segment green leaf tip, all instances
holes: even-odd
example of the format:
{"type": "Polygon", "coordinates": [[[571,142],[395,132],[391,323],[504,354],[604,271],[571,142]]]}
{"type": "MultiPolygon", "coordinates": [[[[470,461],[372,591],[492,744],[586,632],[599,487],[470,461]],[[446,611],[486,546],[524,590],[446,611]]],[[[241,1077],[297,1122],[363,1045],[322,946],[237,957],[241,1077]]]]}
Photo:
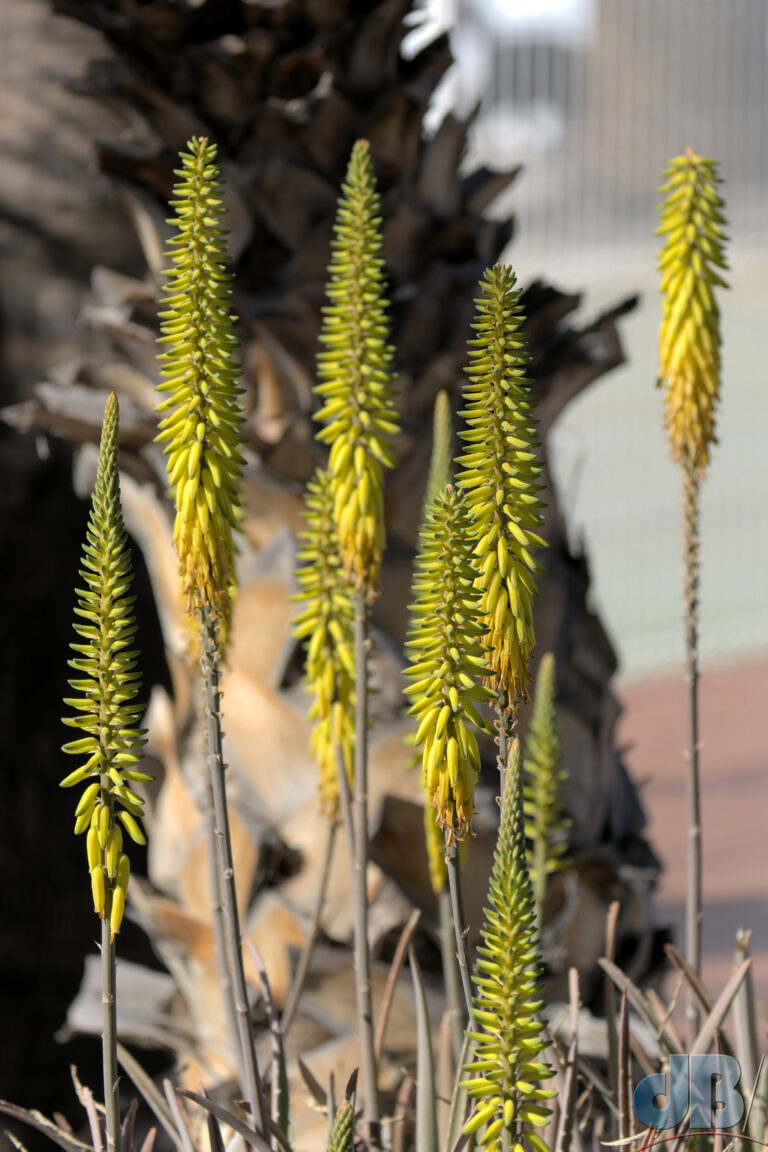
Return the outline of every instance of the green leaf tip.
{"type": "Polygon", "coordinates": [[[414,743],[422,747],[422,778],[439,827],[448,830],[450,840],[463,838],[471,828],[475,784],[480,767],[480,754],[473,727],[488,728],[478,708],[492,697],[479,681],[485,663],[474,593],[468,520],[463,493],[450,485],[428,509],[415,568],[410,632],[406,645],[410,661],[405,675],[414,681],[405,691],[412,699],[410,712],[419,721],[414,743]]]}
{"type": "Polygon", "coordinates": [[[354,145],[337,211],[320,343],[323,347],[317,358],[318,385],[315,392],[324,401],[315,418],[323,424],[317,439],[330,446],[329,466],[334,496],[334,513],[343,566],[352,582],[372,600],[377,591],[384,544],[383,469],[395,466],[390,440],[400,427],[393,400],[392,350],[388,343],[389,334],[378,198],[368,142],[360,140],[354,145]]]}
{"type": "Polygon", "coordinates": [[[339,801],[337,755],[341,755],[349,781],[353,778],[354,739],[355,675],[353,652],[353,628],[354,608],[347,582],[342,571],[333,511],[332,479],[326,470],[318,469],[307,487],[305,495],[305,529],[299,537],[297,580],[300,590],[295,598],[304,605],[294,623],[294,636],[306,640],[305,682],[314,696],[308,717],[315,722],[311,739],[311,749],[318,763],[320,796],[323,809],[332,817],[337,814],[339,801]]]}
{"type": "Polygon", "coordinates": [[[716,442],[715,425],[720,386],[721,354],[720,314],[714,289],[728,286],[719,271],[726,270],[723,202],[718,192],[717,162],[689,151],[671,161],[665,172],[666,181],[661,189],[660,225],[656,233],[665,239],[657,262],[661,274],[662,316],[659,337],[659,383],[665,386],[664,420],[673,459],[703,477],[708,463],[711,446],[716,442]]]}
{"type": "Polygon", "coordinates": [[[450,398],[446,390],[441,390],[435,400],[433,420],[433,441],[429,472],[426,485],[424,502],[425,510],[452,480],[453,436],[452,415],[450,398]]]}
{"type": "Polygon", "coordinates": [[[567,830],[572,823],[566,814],[563,792],[568,773],[561,767],[562,755],[556,716],[556,662],[553,654],[547,651],[540,659],[536,677],[534,703],[525,745],[524,770],[524,803],[527,835],[532,844],[530,856],[530,871],[539,923],[546,890],[547,876],[567,866],[568,860],[567,830]]]}
{"type": "Polygon", "coordinates": [[[505,1130],[515,1144],[525,1146],[526,1140],[535,1152],[550,1152],[539,1136],[527,1132],[524,1126],[546,1127],[551,1110],[544,1102],[557,1094],[540,1086],[555,1073],[537,1058],[548,1045],[542,1022],[536,1016],[542,1005],[536,994],[540,965],[531,885],[527,866],[519,740],[511,741],[501,818],[481,936],[484,944],[478,948],[473,1017],[478,1030],[470,1033],[475,1045],[471,1061],[463,1067],[470,1077],[461,1083],[477,1104],[463,1132],[474,1133],[485,1128],[477,1142],[502,1151],[505,1130]]]}
{"type": "Polygon", "coordinates": [[[475,540],[474,560],[481,597],[480,608],[484,619],[491,686],[507,692],[511,706],[527,697],[530,680],[530,662],[534,648],[533,601],[538,591],[534,574],[544,571],[531,550],[546,546],[539,532],[543,523],[542,505],[538,497],[541,466],[537,454],[538,443],[529,379],[524,375],[530,359],[522,326],[524,318],[514,273],[509,266],[497,265],[486,270],[482,280],[473,327],[477,336],[469,342],[468,382],[464,390],[466,429],[460,434],[468,446],[457,462],[463,467],[456,482],[467,492],[475,540]]]}
{"type": "Polygon", "coordinates": [[[206,613],[218,629],[220,642],[224,647],[230,626],[236,584],[234,531],[241,518],[243,414],[235,353],[237,348],[225,235],[222,227],[221,181],[215,146],[203,138],[193,138],[180,157],[181,166],[171,203],[173,232],[168,253],[172,266],[168,272],[161,322],[161,392],[168,394],[156,410],[163,415],[157,440],[163,444],[176,511],[174,533],[184,597],[189,615],[206,613]]]}
{"type": "Polygon", "coordinates": [[[117,397],[112,393],[106,405],[95,484],[90,509],[80,575],[85,587],[76,589],[75,628],[79,641],[70,645],[76,655],[69,662],[77,677],[67,682],[76,695],[63,701],[76,713],[62,722],[82,734],[62,747],[64,753],[84,758],[84,762],[61,781],[62,788],[87,783],[76,807],[75,833],[86,833],[86,850],[95,910],[101,918],[109,918],[113,937],[121,925],[129,876],[129,862],[124,852],[120,821],[134,840],[145,842],[138,820],[143,816],[143,800],[130,785],[153,778],[137,769],[147,739],[138,722],[144,707],[135,700],[140,687],[136,651],[133,647],[136,628],[131,594],[132,568],[122,516],[118,462],[119,414],[117,397]]]}

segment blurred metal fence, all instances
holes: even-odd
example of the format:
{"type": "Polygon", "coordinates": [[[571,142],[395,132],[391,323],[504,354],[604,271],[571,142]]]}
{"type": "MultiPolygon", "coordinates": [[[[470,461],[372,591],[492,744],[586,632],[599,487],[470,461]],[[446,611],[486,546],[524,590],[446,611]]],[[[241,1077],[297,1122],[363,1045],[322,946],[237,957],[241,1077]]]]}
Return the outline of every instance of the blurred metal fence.
{"type": "Polygon", "coordinates": [[[565,412],[552,436],[552,462],[576,545],[583,538],[594,574],[594,595],[629,674],[653,673],[682,657],[680,613],[679,477],[669,461],[661,423],[661,398],[655,388],[658,313],[654,231],[662,174],[668,160],[689,146],[720,161],[729,226],[730,291],[723,293],[724,378],[719,427],[721,442],[704,489],[704,558],[702,600],[702,645],[705,661],[768,651],[768,526],[764,510],[768,489],[768,238],[768,0],[442,0],[442,18],[454,27],[458,63],[442,102],[466,113],[480,100],[470,159],[501,168],[520,162],[524,169],[498,208],[514,214],[518,228],[508,254],[523,282],[539,275],[586,293],[586,310],[594,312],[637,290],[643,295],[640,309],[621,323],[629,365],[598,384],[565,412]]]}

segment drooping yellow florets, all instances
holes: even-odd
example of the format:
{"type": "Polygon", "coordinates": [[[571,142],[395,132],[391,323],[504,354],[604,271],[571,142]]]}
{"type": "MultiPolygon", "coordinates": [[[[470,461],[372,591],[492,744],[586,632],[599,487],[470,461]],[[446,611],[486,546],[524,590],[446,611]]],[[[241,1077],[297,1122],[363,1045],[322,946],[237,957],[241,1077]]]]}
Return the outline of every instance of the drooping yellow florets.
{"type": "Polygon", "coordinates": [[[77,713],[62,722],[81,731],[84,735],[62,747],[64,752],[86,760],[60,783],[65,788],[88,782],[76,808],[75,834],[87,832],[86,844],[95,912],[102,918],[109,918],[113,936],[121,926],[129,875],[129,859],[123,852],[122,827],[135,842],[146,843],[138,822],[143,814],[143,800],[130,785],[151,780],[152,776],[137,769],[145,742],[144,730],[136,725],[144,706],[134,701],[141,685],[136,666],[137,651],[132,647],[136,630],[132,608],[135,597],[129,594],[132,577],[131,562],[122,518],[118,465],[118,401],[111,393],[106,406],[95,488],[93,493],[80,575],[86,587],[78,589],[75,630],[82,641],[71,645],[77,656],[68,662],[79,678],[68,681],[76,696],[63,701],[77,713]]]}
{"type": "Polygon", "coordinates": [[[478,949],[473,1018],[481,1030],[467,1034],[475,1044],[471,1062],[463,1070],[473,1075],[462,1083],[477,1104],[463,1132],[475,1133],[485,1126],[479,1143],[502,1151],[504,1128],[510,1135],[510,1146],[522,1152],[527,1142],[535,1152],[551,1152],[544,1141],[525,1126],[546,1127],[551,1111],[544,1101],[557,1095],[540,1085],[555,1074],[549,1066],[536,1059],[547,1046],[543,1023],[536,1017],[544,1003],[536,997],[539,966],[538,937],[527,865],[519,741],[512,742],[499,831],[481,935],[484,943],[478,949]]]}
{"type": "Polygon", "coordinates": [[[717,163],[689,151],[673,160],[665,172],[666,182],[660,190],[665,197],[660,210],[659,234],[665,238],[658,262],[661,274],[662,314],[659,342],[659,384],[665,386],[665,421],[673,458],[702,477],[707,467],[711,445],[716,442],[715,422],[720,383],[720,315],[713,288],[728,286],[716,269],[725,270],[723,201],[718,194],[717,163]]]}
{"type": "Polygon", "coordinates": [[[475,783],[480,767],[480,755],[473,727],[488,728],[477,707],[490,698],[490,692],[477,681],[485,664],[474,594],[467,517],[461,491],[450,487],[427,510],[415,572],[408,647],[411,663],[405,674],[415,681],[405,691],[413,700],[410,712],[420,721],[414,742],[422,747],[423,781],[436,812],[438,826],[448,830],[450,839],[461,838],[471,829],[475,783]]]}
{"type": "Polygon", "coordinates": [[[460,434],[469,447],[457,461],[463,468],[456,480],[467,492],[475,539],[474,566],[482,595],[480,606],[485,625],[491,685],[507,691],[511,703],[526,697],[530,678],[529,665],[534,646],[533,600],[538,591],[533,574],[544,571],[531,550],[546,545],[538,532],[542,523],[536,429],[529,383],[524,373],[529,359],[521,327],[523,315],[512,269],[499,265],[485,271],[473,327],[477,335],[470,343],[469,383],[465,387],[467,430],[460,434]]]}
{"type": "Polygon", "coordinates": [[[389,345],[378,199],[368,143],[360,140],[354,146],[337,211],[327,293],[330,303],[323,310],[323,325],[320,340],[325,349],[318,355],[318,394],[325,402],[315,418],[325,423],[317,438],[331,446],[329,465],[334,497],[334,511],[343,565],[357,587],[372,597],[377,589],[384,543],[383,468],[395,466],[389,440],[399,427],[393,401],[392,351],[389,345]]]}
{"type": "Polygon", "coordinates": [[[298,580],[301,590],[297,597],[305,606],[295,622],[294,636],[307,640],[305,680],[314,698],[308,717],[316,721],[310,746],[318,761],[320,793],[323,807],[331,816],[336,814],[339,802],[337,751],[341,754],[350,783],[353,775],[355,680],[352,631],[354,611],[347,582],[342,571],[333,514],[333,497],[330,475],[319,468],[306,490],[306,528],[300,538],[298,580]]]}
{"type": "Polygon", "coordinates": [[[235,583],[235,548],[232,533],[240,518],[242,411],[234,351],[237,345],[231,306],[230,276],[226,269],[225,233],[220,227],[222,208],[215,146],[195,137],[183,154],[171,206],[175,211],[169,256],[172,261],[161,320],[165,351],[161,356],[163,382],[158,389],[170,395],[157,408],[163,414],[158,440],[164,444],[176,509],[174,534],[187,610],[193,615],[204,611],[218,627],[222,646],[229,630],[235,583]]]}

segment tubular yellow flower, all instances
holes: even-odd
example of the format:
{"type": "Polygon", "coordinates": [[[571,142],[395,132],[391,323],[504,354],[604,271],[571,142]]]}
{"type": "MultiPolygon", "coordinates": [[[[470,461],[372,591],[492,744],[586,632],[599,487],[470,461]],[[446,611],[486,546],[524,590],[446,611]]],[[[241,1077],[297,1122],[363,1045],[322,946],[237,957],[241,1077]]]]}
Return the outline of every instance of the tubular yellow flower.
{"type": "Polygon", "coordinates": [[[557,730],[555,703],[556,675],[555,658],[550,651],[541,657],[536,678],[534,704],[526,741],[524,765],[524,804],[527,834],[532,843],[530,870],[533,892],[539,921],[546,891],[547,876],[565,867],[568,863],[566,831],[571,822],[566,813],[562,793],[567,774],[561,767],[561,747],[557,730]]]}
{"type": "Polygon", "coordinates": [[[384,545],[383,468],[395,466],[389,440],[399,427],[393,400],[392,350],[389,345],[378,199],[368,143],[362,139],[354,145],[337,211],[327,294],[330,302],[323,310],[323,325],[320,340],[325,350],[318,355],[318,394],[325,402],[315,418],[325,424],[317,438],[331,446],[329,465],[334,497],[334,512],[343,564],[358,590],[364,589],[370,599],[376,594],[384,545]]]}
{"type": "Polygon", "coordinates": [[[320,795],[323,808],[331,817],[337,814],[339,798],[336,756],[339,749],[350,783],[353,777],[355,681],[352,631],[354,611],[347,583],[342,572],[333,514],[333,494],[329,472],[318,469],[306,490],[306,529],[300,537],[298,580],[301,590],[297,597],[305,606],[295,621],[294,636],[307,640],[305,680],[315,697],[308,716],[316,721],[311,740],[311,748],[318,762],[320,795]]]}
{"type": "Polygon", "coordinates": [[[530,679],[529,665],[534,646],[532,607],[537,588],[533,574],[544,571],[530,550],[546,545],[537,531],[542,524],[536,430],[529,385],[524,372],[529,359],[521,326],[523,317],[512,269],[498,264],[484,273],[473,327],[478,336],[470,342],[469,382],[465,388],[467,430],[461,433],[469,448],[457,461],[463,468],[456,481],[468,494],[475,542],[474,565],[481,594],[480,609],[485,623],[490,685],[507,691],[511,703],[526,697],[530,679]]]}
{"type": "Polygon", "coordinates": [[[551,1109],[543,1102],[557,1094],[539,1085],[555,1074],[550,1067],[536,1059],[547,1046],[543,1025],[535,1016],[544,1003],[536,997],[540,960],[531,886],[527,868],[519,742],[515,738],[510,745],[507,784],[504,793],[500,826],[481,935],[484,943],[478,950],[474,1019],[483,1030],[467,1033],[474,1044],[473,1058],[463,1069],[472,1076],[461,1083],[477,1104],[463,1132],[473,1134],[486,1127],[478,1142],[501,1151],[504,1145],[501,1132],[506,1129],[515,1148],[522,1150],[527,1142],[535,1152],[551,1152],[540,1136],[525,1129],[523,1125],[546,1126],[551,1109]]]}
{"type": "Polygon", "coordinates": [[[720,315],[713,288],[728,286],[715,269],[725,270],[723,201],[718,194],[717,162],[697,155],[690,150],[671,161],[665,173],[666,182],[659,191],[666,197],[661,206],[658,233],[665,240],[657,262],[661,273],[662,317],[659,340],[659,385],[666,385],[664,418],[674,460],[704,476],[712,443],[716,442],[715,421],[720,385],[720,315]]]}
{"type": "Polygon", "coordinates": [[[491,698],[490,691],[477,682],[485,663],[474,595],[467,518],[462,494],[450,486],[428,509],[415,571],[408,647],[411,663],[405,674],[414,681],[405,692],[414,699],[409,712],[420,721],[414,742],[422,747],[423,782],[436,811],[438,827],[448,829],[450,840],[462,839],[471,828],[475,783],[480,767],[480,755],[473,727],[488,729],[477,707],[491,698]]]}
{"type": "Polygon", "coordinates": [[[132,577],[131,562],[122,518],[118,465],[118,401],[111,393],[106,406],[95,487],[93,493],[80,574],[86,588],[76,590],[77,599],[75,631],[83,642],[70,645],[77,656],[68,662],[79,677],[68,682],[77,695],[64,701],[77,715],[63,719],[63,723],[85,734],[62,747],[65,753],[84,758],[86,762],[63,779],[62,788],[88,782],[76,808],[75,834],[87,832],[86,847],[95,910],[100,917],[111,916],[112,935],[119,931],[129,874],[112,866],[114,851],[122,851],[122,834],[118,819],[134,841],[146,843],[136,818],[141,818],[143,801],[129,784],[153,779],[150,775],[137,769],[145,742],[144,730],[136,725],[144,706],[134,701],[141,685],[135,663],[138,652],[132,647],[136,630],[132,608],[135,597],[129,595],[132,577]]]}
{"type": "Polygon", "coordinates": [[[175,537],[183,590],[189,614],[207,613],[218,628],[222,646],[228,634],[235,586],[235,548],[232,533],[240,518],[242,411],[234,351],[238,344],[234,332],[225,237],[220,225],[223,209],[218,194],[221,186],[215,146],[195,137],[182,157],[171,206],[176,213],[170,221],[175,229],[168,253],[174,267],[169,271],[160,344],[167,348],[160,356],[163,379],[158,389],[169,394],[156,410],[164,415],[158,437],[168,458],[168,474],[176,505],[175,537]]]}

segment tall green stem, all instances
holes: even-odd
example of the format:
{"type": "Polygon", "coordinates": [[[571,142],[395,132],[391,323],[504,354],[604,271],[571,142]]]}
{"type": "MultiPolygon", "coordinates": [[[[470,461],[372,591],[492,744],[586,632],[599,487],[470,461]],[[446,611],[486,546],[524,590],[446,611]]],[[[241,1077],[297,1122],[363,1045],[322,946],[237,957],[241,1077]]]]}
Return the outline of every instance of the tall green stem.
{"type": "Polygon", "coordinates": [[[212,789],[209,775],[206,790],[206,808],[205,817],[208,846],[209,879],[211,892],[211,904],[214,950],[231,1051],[238,1061],[238,1067],[242,1073],[241,1062],[238,1058],[240,1042],[234,1003],[227,951],[227,944],[218,856],[215,816],[212,789]]]}
{"type": "Polygon", "coordinates": [[[375,1052],[368,934],[367,875],[368,851],[368,767],[367,762],[368,738],[368,628],[365,592],[361,590],[354,594],[354,640],[356,681],[354,803],[354,844],[352,848],[352,862],[355,965],[358,1017],[364,1085],[364,1118],[368,1126],[371,1143],[380,1147],[380,1133],[377,1070],[375,1052]]]}
{"type": "MultiPolygon", "coordinates": [[[[694,468],[687,465],[684,469],[684,588],[687,704],[687,795],[688,817],[686,931],[688,964],[698,974],[700,969],[702,909],[702,840],[700,802],[698,684],[699,679],[698,656],[698,627],[700,548],[700,479],[694,468]]],[[[689,988],[687,1006],[689,1036],[692,1042],[698,1032],[698,1012],[693,992],[689,988]]]]}
{"type": "Polygon", "coordinates": [[[466,1022],[466,1011],[462,999],[456,940],[450,891],[446,884],[439,893],[438,900],[440,946],[447,1005],[451,1013],[451,1042],[454,1064],[458,1066],[462,1046],[464,1026],[466,1022]]]}
{"type": "Polygon", "coordinates": [[[209,756],[219,890],[221,894],[233,1007],[239,1040],[240,1062],[243,1090],[250,1107],[254,1124],[258,1120],[263,1135],[270,1144],[269,1119],[260,1078],[252,1032],[242,954],[241,937],[225,786],[225,766],[222,751],[222,735],[220,701],[220,657],[216,627],[207,611],[200,613],[200,660],[204,689],[209,747],[209,756]]]}
{"type": "Polygon", "coordinates": [[[120,1152],[119,1088],[118,1083],[116,1004],[116,948],[110,925],[110,910],[111,896],[109,895],[101,923],[102,1028],[102,1052],[107,1152],[120,1152]]]}
{"type": "Polygon", "coordinates": [[[511,704],[506,690],[500,690],[496,704],[496,723],[499,750],[497,760],[499,775],[499,790],[500,802],[503,802],[510,746],[515,734],[517,723],[517,711],[511,704]]]}
{"type": "Polygon", "coordinates": [[[468,931],[465,917],[461,884],[459,853],[456,841],[450,836],[450,832],[446,829],[446,864],[459,970],[468,1021],[472,1019],[471,959],[468,940],[468,931]]]}

